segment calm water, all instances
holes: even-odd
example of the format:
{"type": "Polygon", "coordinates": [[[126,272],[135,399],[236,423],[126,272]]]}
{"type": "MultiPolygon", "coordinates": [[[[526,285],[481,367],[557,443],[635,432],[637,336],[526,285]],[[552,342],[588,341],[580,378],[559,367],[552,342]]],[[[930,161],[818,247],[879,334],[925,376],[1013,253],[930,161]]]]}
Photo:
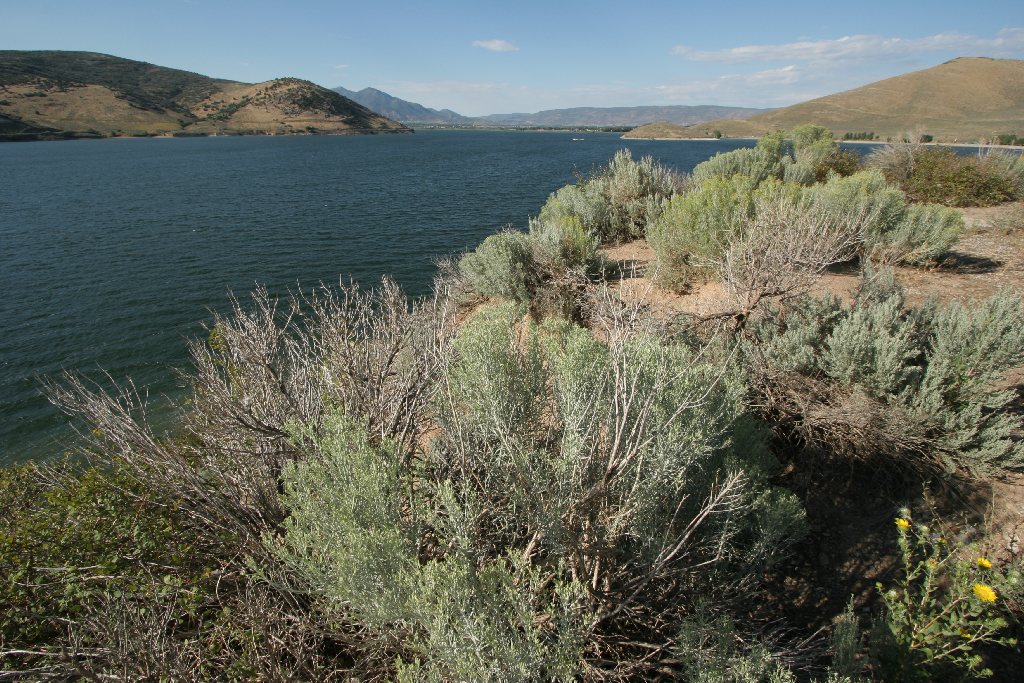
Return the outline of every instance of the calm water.
{"type": "Polygon", "coordinates": [[[226,308],[229,290],[243,295],[259,282],[278,293],[350,277],[370,285],[389,272],[413,295],[428,292],[436,258],[465,250],[505,224],[524,226],[553,190],[608,159],[622,146],[685,171],[714,153],[750,144],[738,141],[690,142],[623,141],[616,134],[461,132],[436,131],[405,136],[252,138],[138,139],[0,145],[0,425],[0,463],[55,455],[75,443],[65,419],[41,397],[39,379],[69,369],[99,378],[101,368],[120,381],[131,378],[157,402],[181,392],[173,369],[187,367],[184,340],[201,332],[210,310],[226,308]]]}

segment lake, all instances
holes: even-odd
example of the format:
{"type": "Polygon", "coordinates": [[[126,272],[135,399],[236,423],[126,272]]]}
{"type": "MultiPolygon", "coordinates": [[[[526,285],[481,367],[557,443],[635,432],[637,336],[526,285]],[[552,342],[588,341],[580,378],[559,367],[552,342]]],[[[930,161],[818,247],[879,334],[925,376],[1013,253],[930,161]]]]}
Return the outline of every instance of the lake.
{"type": "Polygon", "coordinates": [[[236,137],[20,143],[0,146],[0,463],[55,456],[74,445],[74,433],[40,393],[40,377],[55,377],[64,369],[101,379],[103,370],[118,381],[132,380],[154,399],[157,416],[168,416],[160,398],[180,396],[183,390],[174,369],[188,367],[184,340],[202,333],[211,309],[225,310],[231,290],[243,297],[259,282],[275,294],[353,278],[368,286],[390,273],[413,296],[428,293],[436,259],[472,248],[489,234],[509,224],[522,228],[555,189],[605,162],[621,147],[685,171],[717,152],[754,144],[748,141],[624,141],[615,133],[426,131],[410,135],[342,137],[236,137]]]}

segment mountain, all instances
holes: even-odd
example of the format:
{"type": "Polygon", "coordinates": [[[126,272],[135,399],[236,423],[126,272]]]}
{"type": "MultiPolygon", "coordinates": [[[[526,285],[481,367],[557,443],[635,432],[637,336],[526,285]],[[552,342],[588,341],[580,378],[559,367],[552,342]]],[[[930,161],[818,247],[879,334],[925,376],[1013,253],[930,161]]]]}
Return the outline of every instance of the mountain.
{"type": "Polygon", "coordinates": [[[440,110],[429,108],[417,103],[404,100],[374,88],[368,87],[358,91],[351,91],[339,86],[334,91],[350,99],[379,114],[404,123],[451,124],[473,124],[474,118],[463,116],[448,109],[440,110]]]}
{"type": "Polygon", "coordinates": [[[894,138],[908,132],[932,135],[936,141],[957,142],[990,140],[1000,134],[1024,133],[1024,60],[996,59],[980,57],[960,57],[934,67],[875,82],[861,87],[760,114],[743,121],[719,119],[684,128],[635,129],[625,136],[632,138],[655,137],[709,137],[717,131],[728,137],[749,137],[806,123],[825,125],[839,138],[848,133],[874,132],[878,139],[894,138]]]}
{"type": "Polygon", "coordinates": [[[408,132],[407,128],[321,86],[296,78],[280,78],[256,84],[240,83],[98,53],[57,51],[0,51],[0,140],[134,135],[352,133],[408,132]]]}
{"type": "Polygon", "coordinates": [[[482,120],[501,125],[516,126],[547,126],[560,127],[583,126],[637,126],[657,121],[667,121],[682,125],[694,124],[714,119],[743,119],[764,113],[765,109],[703,105],[692,106],[676,105],[664,106],[608,107],[583,107],[548,110],[532,113],[497,114],[481,117],[482,120]]]}
{"type": "Polygon", "coordinates": [[[338,87],[333,90],[384,116],[406,123],[445,125],[459,125],[511,127],[559,127],[592,126],[622,127],[635,126],[661,120],[687,125],[717,118],[747,118],[767,110],[709,105],[695,106],[653,106],[605,108],[589,107],[549,110],[533,113],[494,114],[480,117],[466,117],[448,109],[438,110],[398,98],[369,86],[357,92],[338,87]]]}

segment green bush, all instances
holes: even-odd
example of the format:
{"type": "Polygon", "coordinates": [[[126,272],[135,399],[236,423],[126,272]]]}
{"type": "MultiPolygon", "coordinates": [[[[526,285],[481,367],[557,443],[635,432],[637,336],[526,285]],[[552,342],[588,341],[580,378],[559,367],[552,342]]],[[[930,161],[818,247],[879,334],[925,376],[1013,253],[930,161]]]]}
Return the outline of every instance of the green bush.
{"type": "Polygon", "coordinates": [[[788,157],[784,157],[784,170],[782,178],[786,183],[794,183],[802,185],[810,185],[816,182],[817,174],[817,165],[811,161],[800,161],[790,162],[788,157]]]}
{"type": "Polygon", "coordinates": [[[934,204],[910,204],[897,224],[887,232],[873,235],[865,244],[865,251],[871,260],[881,263],[896,263],[919,264],[934,262],[947,253],[958,240],[964,229],[963,215],[954,209],[934,204]]]}
{"type": "Polygon", "coordinates": [[[738,174],[751,178],[755,185],[769,178],[781,178],[783,173],[781,157],[775,154],[773,150],[761,146],[753,148],[743,148],[724,153],[720,153],[697,165],[692,172],[693,183],[698,187],[714,177],[723,177],[728,178],[738,174]]]}
{"type": "Polygon", "coordinates": [[[529,302],[538,279],[531,241],[527,235],[512,230],[489,236],[473,251],[463,256],[458,265],[458,271],[472,290],[481,296],[505,298],[517,302],[529,302]]]}
{"type": "Polygon", "coordinates": [[[660,213],[662,202],[674,194],[678,181],[669,170],[659,165],[649,156],[635,162],[628,150],[619,150],[608,165],[589,178],[562,188],[551,196],[540,212],[540,220],[546,221],[572,215],[580,219],[585,229],[599,237],[602,243],[617,242],[643,237],[648,225],[660,213]]]}
{"type": "Polygon", "coordinates": [[[605,199],[601,194],[599,185],[585,182],[564,186],[551,195],[541,209],[538,218],[543,223],[557,223],[569,219],[578,219],[586,229],[595,232],[609,223],[609,208],[605,199]]]}
{"type": "Polygon", "coordinates": [[[649,232],[648,240],[658,259],[658,280],[674,289],[685,289],[695,278],[708,271],[710,264],[724,252],[730,241],[739,237],[754,210],[754,182],[746,176],[736,175],[730,177],[712,176],[690,193],[673,196],[649,232]]]}
{"type": "Polygon", "coordinates": [[[576,270],[586,273],[593,273],[598,269],[599,261],[598,249],[599,245],[599,238],[586,230],[581,219],[573,214],[554,217],[533,219],[529,222],[529,236],[533,247],[535,260],[544,269],[552,273],[576,270]]]}
{"type": "Polygon", "coordinates": [[[637,674],[673,664],[632,645],[625,636],[641,623],[649,639],[670,644],[685,617],[711,584],[734,600],[802,528],[802,513],[794,498],[767,485],[775,464],[766,449],[765,432],[744,413],[741,385],[701,362],[693,349],[645,332],[635,324],[612,324],[609,343],[597,341],[589,331],[564,322],[518,328],[522,312],[509,305],[480,311],[461,328],[444,390],[438,393],[434,421],[440,430],[419,458],[409,459],[386,442],[374,444],[352,423],[339,415],[318,431],[296,426],[296,445],[311,455],[286,471],[285,505],[290,513],[281,537],[268,542],[303,578],[308,596],[326,612],[363,629],[367,652],[391,646],[402,680],[571,680],[601,660],[637,674]],[[613,649],[599,652],[590,646],[598,641],[613,649]]]}
{"type": "Polygon", "coordinates": [[[995,150],[989,150],[982,158],[982,163],[996,175],[1009,181],[1014,187],[1014,199],[1024,199],[1024,154],[1007,152],[995,150]]]}
{"type": "MultiPolygon", "coordinates": [[[[196,669],[177,670],[177,676],[213,675],[215,667],[233,659],[213,643],[231,630],[219,614],[221,607],[215,595],[216,582],[223,578],[225,593],[234,580],[221,575],[222,558],[232,554],[230,537],[191,527],[177,509],[178,501],[163,499],[159,492],[148,491],[124,469],[89,468],[81,471],[66,465],[44,469],[28,466],[0,468],[0,585],[0,641],[4,649],[22,652],[5,660],[41,674],[75,669],[95,672],[117,662],[113,653],[78,661],[77,652],[94,649],[102,653],[112,643],[110,630],[125,628],[114,605],[142,611],[160,606],[166,619],[164,651],[202,652],[209,669],[196,662],[196,669]],[[68,647],[74,637],[80,650],[68,653],[67,662],[48,657],[68,647]]],[[[140,643],[133,657],[144,659],[155,651],[140,643]]]]}
{"type": "Polygon", "coordinates": [[[805,164],[815,169],[823,163],[839,148],[834,141],[832,132],[828,129],[814,124],[806,124],[793,128],[789,133],[793,143],[793,157],[796,162],[805,164]]]}
{"type": "Polygon", "coordinates": [[[718,154],[696,166],[693,172],[693,182],[698,186],[712,177],[730,177],[739,173],[751,178],[756,185],[773,178],[808,185],[825,179],[830,169],[842,175],[849,175],[855,171],[860,161],[854,152],[851,156],[839,150],[830,131],[823,127],[809,124],[796,127],[788,133],[793,142],[787,143],[785,132],[779,131],[763,136],[754,148],[746,148],[718,154]]]}
{"type": "Polygon", "coordinates": [[[963,230],[963,220],[958,212],[938,205],[908,204],[905,195],[887,182],[878,170],[867,170],[846,177],[832,176],[824,183],[804,189],[804,201],[834,216],[856,216],[860,219],[863,243],[862,254],[881,263],[896,263],[919,264],[936,261],[955,244],[963,230]]]}
{"type": "Polygon", "coordinates": [[[869,245],[895,229],[902,217],[906,204],[905,197],[901,191],[889,185],[881,173],[874,171],[862,171],[847,177],[832,177],[828,182],[807,187],[804,193],[804,202],[821,208],[826,213],[837,216],[859,216],[862,220],[864,240],[869,245]]]}
{"type": "Polygon", "coordinates": [[[768,311],[751,323],[744,346],[754,384],[762,390],[778,424],[797,430],[808,441],[827,444],[839,452],[865,456],[898,456],[897,464],[913,467],[994,471],[1021,465],[1024,447],[1011,436],[1022,427],[1021,418],[1006,411],[1013,394],[996,388],[998,378],[1024,360],[1024,309],[1019,299],[1000,294],[968,309],[956,304],[939,309],[929,306],[908,309],[889,272],[872,276],[852,306],[844,307],[834,298],[806,298],[784,311],[768,311]]]}
{"type": "Polygon", "coordinates": [[[816,182],[823,182],[827,180],[830,174],[836,174],[842,176],[849,176],[861,170],[861,158],[859,154],[852,150],[835,149],[815,167],[816,182]]]}
{"type": "MultiPolygon", "coordinates": [[[[751,263],[750,256],[764,268],[772,267],[780,273],[790,266],[784,260],[797,258],[809,275],[836,262],[860,255],[884,263],[922,263],[936,260],[952,246],[962,230],[962,220],[955,211],[936,206],[907,206],[904,193],[890,185],[878,171],[862,171],[846,177],[831,174],[826,182],[802,186],[799,182],[782,182],[770,177],[755,188],[754,179],[738,174],[729,178],[713,176],[688,194],[674,196],[650,230],[649,241],[658,258],[658,276],[665,285],[683,290],[696,278],[720,267],[728,251],[741,249],[743,240],[749,237],[758,243],[749,245],[763,255],[748,254],[739,260],[751,263]],[[819,232],[820,248],[814,249],[814,224],[819,232]],[[787,240],[772,247],[772,235],[764,231],[774,231],[775,240],[787,240]],[[859,247],[848,250],[846,241],[854,241],[859,247]]],[[[803,169],[807,175],[797,180],[814,182],[810,169],[797,162],[782,162],[790,179],[793,169],[803,169]]],[[[766,283],[766,290],[789,291],[789,286],[777,281],[782,288],[767,285],[768,272],[757,276],[766,283]]]]}
{"type": "Polygon", "coordinates": [[[913,167],[908,177],[902,183],[903,188],[912,201],[934,203],[957,207],[974,206],[988,206],[1012,200],[1020,194],[1019,180],[996,155],[991,155],[992,161],[961,155],[947,148],[920,148],[913,153],[913,167]]]}

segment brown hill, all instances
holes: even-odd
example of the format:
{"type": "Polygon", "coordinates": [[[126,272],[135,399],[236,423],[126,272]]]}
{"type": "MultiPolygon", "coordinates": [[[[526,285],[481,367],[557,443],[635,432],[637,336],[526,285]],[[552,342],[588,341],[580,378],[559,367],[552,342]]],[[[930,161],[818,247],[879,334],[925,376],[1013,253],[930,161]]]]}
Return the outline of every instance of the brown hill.
{"type": "Polygon", "coordinates": [[[883,80],[857,88],[764,113],[743,121],[721,119],[683,128],[662,126],[649,132],[640,126],[626,135],[631,138],[658,137],[711,137],[717,130],[727,137],[755,137],[771,131],[811,123],[827,126],[840,138],[847,133],[873,132],[882,140],[910,132],[932,135],[937,141],[966,142],[988,141],[1000,134],[1024,132],[1024,60],[961,57],[931,68],[883,80]]]}
{"type": "Polygon", "coordinates": [[[375,113],[337,93],[307,81],[291,78],[277,79],[253,85],[212,78],[187,72],[95,53],[48,51],[0,51],[0,139],[28,139],[125,135],[197,134],[258,134],[409,132],[404,126],[375,113]]]}

